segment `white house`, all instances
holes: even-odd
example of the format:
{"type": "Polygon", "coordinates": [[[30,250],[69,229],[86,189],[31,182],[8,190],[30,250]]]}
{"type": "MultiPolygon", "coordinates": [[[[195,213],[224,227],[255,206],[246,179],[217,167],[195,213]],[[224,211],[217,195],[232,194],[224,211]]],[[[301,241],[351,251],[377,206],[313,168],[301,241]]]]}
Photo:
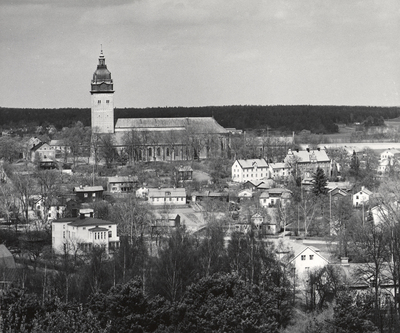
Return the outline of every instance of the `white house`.
{"type": "Polygon", "coordinates": [[[367,204],[369,201],[373,193],[369,190],[362,186],[361,190],[353,195],[353,207],[359,207],[367,204]]]}
{"type": "Polygon", "coordinates": [[[107,252],[111,249],[119,248],[119,237],[117,234],[117,223],[99,219],[93,217],[93,212],[89,218],[86,214],[82,213],[78,218],[62,218],[52,222],[52,247],[55,252],[61,254],[65,252],[87,251],[96,246],[100,246],[105,248],[107,252]]]}
{"type": "Polygon", "coordinates": [[[136,190],[136,196],[137,198],[141,198],[143,199],[147,197],[149,192],[149,189],[147,187],[143,186],[140,187],[140,188],[136,190]]]}
{"type": "Polygon", "coordinates": [[[137,184],[138,179],[135,175],[134,177],[130,176],[116,176],[114,177],[109,177],[108,180],[108,191],[111,193],[132,193],[135,187],[135,184],[137,184]]]}
{"type": "Polygon", "coordinates": [[[66,207],[60,203],[58,199],[55,198],[50,201],[52,202],[46,202],[47,199],[41,197],[35,202],[34,203],[34,210],[35,210],[38,217],[45,220],[53,220],[61,218],[64,214],[65,210],[66,207]]]}
{"type": "Polygon", "coordinates": [[[290,169],[287,164],[280,162],[282,163],[271,163],[269,164],[270,172],[272,178],[277,180],[279,179],[283,179],[287,178],[290,174],[290,169]]]}
{"type": "Polygon", "coordinates": [[[274,207],[278,206],[278,204],[284,205],[288,202],[289,202],[292,194],[291,191],[284,188],[273,188],[265,191],[260,195],[259,200],[260,206],[265,208],[268,207],[274,207]]]}
{"type": "Polygon", "coordinates": [[[239,199],[243,199],[247,198],[249,199],[253,197],[253,192],[249,189],[242,189],[244,190],[239,191],[237,196],[238,196],[239,199]]]}
{"type": "Polygon", "coordinates": [[[380,154],[380,159],[383,160],[385,159],[392,160],[396,158],[396,159],[400,157],[400,150],[396,149],[388,149],[386,150],[380,154]]]}
{"type": "Polygon", "coordinates": [[[297,276],[301,279],[307,278],[308,272],[316,270],[325,266],[329,264],[329,261],[321,255],[319,249],[312,246],[308,246],[297,244],[300,245],[295,247],[297,248],[293,248],[294,256],[289,262],[295,266],[297,276]]]}
{"type": "Polygon", "coordinates": [[[269,166],[267,161],[263,158],[261,159],[239,159],[234,162],[231,168],[232,179],[234,182],[243,183],[248,181],[257,180],[267,177],[269,177],[269,166]]]}
{"type": "Polygon", "coordinates": [[[186,192],[185,188],[150,188],[148,194],[149,204],[156,206],[169,205],[186,205],[186,192]]]}

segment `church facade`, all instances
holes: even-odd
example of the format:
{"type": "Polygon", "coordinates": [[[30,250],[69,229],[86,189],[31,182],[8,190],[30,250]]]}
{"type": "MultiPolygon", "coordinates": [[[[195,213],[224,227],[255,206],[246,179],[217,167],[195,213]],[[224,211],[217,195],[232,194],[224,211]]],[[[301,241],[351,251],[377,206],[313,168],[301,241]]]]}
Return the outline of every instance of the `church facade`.
{"type": "Polygon", "coordinates": [[[119,154],[125,154],[131,162],[138,161],[168,161],[206,158],[227,157],[229,144],[229,131],[217,123],[213,117],[160,118],[118,118],[114,126],[114,98],[113,81],[105,63],[105,58],[102,51],[98,65],[91,82],[91,125],[93,133],[104,134],[111,134],[119,154]]]}

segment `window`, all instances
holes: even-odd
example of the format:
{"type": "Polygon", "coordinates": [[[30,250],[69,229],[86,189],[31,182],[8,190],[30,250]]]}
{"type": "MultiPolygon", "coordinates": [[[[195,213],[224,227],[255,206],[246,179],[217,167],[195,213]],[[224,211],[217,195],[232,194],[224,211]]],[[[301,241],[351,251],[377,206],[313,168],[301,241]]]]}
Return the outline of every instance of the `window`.
{"type": "Polygon", "coordinates": [[[87,198],[88,197],[88,193],[84,193],[84,198],[87,198]]]}
{"type": "Polygon", "coordinates": [[[92,193],[92,197],[96,197],[96,193],[92,193]]]}
{"type": "Polygon", "coordinates": [[[306,260],[306,255],[301,255],[301,260],[304,261],[306,260]]]}
{"type": "Polygon", "coordinates": [[[112,238],[112,231],[110,231],[112,230],[108,231],[108,238],[112,238]]]}
{"type": "Polygon", "coordinates": [[[109,100],[106,100],[106,103],[109,104],[109,100]]]}
{"type": "Polygon", "coordinates": [[[312,260],[313,260],[314,256],[315,255],[309,255],[309,259],[312,260]]]}
{"type": "Polygon", "coordinates": [[[63,231],[63,238],[65,238],[65,231],[63,231]]]}
{"type": "Polygon", "coordinates": [[[101,104],[101,100],[98,100],[98,104],[101,104]]]}

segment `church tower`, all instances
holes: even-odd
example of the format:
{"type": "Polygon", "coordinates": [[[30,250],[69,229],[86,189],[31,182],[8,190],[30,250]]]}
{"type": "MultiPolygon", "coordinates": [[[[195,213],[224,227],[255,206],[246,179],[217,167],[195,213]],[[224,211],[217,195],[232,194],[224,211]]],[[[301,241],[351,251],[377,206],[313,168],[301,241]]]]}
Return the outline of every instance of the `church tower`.
{"type": "Polygon", "coordinates": [[[93,75],[93,79],[91,82],[91,127],[93,132],[102,133],[114,133],[114,104],[113,97],[114,92],[113,87],[113,82],[111,78],[111,74],[105,63],[105,58],[102,49],[97,67],[97,68],[93,75]]]}

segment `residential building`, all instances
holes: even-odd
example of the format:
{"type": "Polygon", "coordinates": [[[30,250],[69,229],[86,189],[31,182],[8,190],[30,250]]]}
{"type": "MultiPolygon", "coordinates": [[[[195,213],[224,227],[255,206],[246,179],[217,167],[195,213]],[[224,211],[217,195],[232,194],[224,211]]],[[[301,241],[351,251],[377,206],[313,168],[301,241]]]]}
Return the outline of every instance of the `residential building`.
{"type": "Polygon", "coordinates": [[[143,186],[142,186],[140,188],[136,190],[136,197],[139,198],[144,199],[148,197],[149,189],[147,187],[143,186]]]}
{"type": "Polygon", "coordinates": [[[313,150],[307,149],[303,151],[293,150],[289,149],[288,153],[284,161],[285,163],[291,170],[295,176],[303,178],[311,177],[316,172],[317,168],[321,168],[324,172],[327,177],[330,175],[331,162],[324,149],[317,148],[317,150],[313,150]]]}
{"type": "Polygon", "coordinates": [[[133,176],[117,176],[115,177],[109,177],[108,180],[108,191],[111,193],[132,193],[136,187],[137,183],[138,183],[138,179],[136,176],[132,177],[133,176]]]}
{"type": "Polygon", "coordinates": [[[269,163],[269,165],[271,177],[272,178],[276,180],[283,180],[290,176],[290,171],[291,171],[289,166],[285,163],[281,163],[269,163]]]}
{"type": "Polygon", "coordinates": [[[291,191],[284,188],[273,188],[265,191],[260,194],[259,200],[260,206],[265,208],[268,207],[276,207],[279,205],[283,205],[287,204],[290,200],[292,195],[291,191]]]}
{"type": "Polygon", "coordinates": [[[293,248],[294,252],[294,257],[288,262],[294,265],[296,272],[297,276],[301,279],[308,279],[308,273],[317,269],[324,267],[330,263],[326,258],[322,256],[319,249],[312,246],[307,246],[299,244],[293,248]]]}
{"type": "Polygon", "coordinates": [[[90,250],[95,246],[104,247],[107,253],[111,250],[119,247],[120,242],[119,237],[117,234],[117,223],[99,219],[93,217],[93,212],[89,218],[85,213],[81,213],[79,217],[71,218],[64,218],[58,219],[52,222],[52,246],[54,251],[59,254],[71,252],[75,253],[81,251],[85,252],[90,250]]]}
{"type": "Polygon", "coordinates": [[[353,197],[353,207],[359,207],[364,206],[368,204],[371,197],[373,193],[369,190],[363,186],[362,186],[360,191],[354,194],[353,197]]]}
{"type": "Polygon", "coordinates": [[[50,202],[46,202],[50,199],[43,198],[44,197],[39,197],[33,204],[34,209],[38,218],[46,220],[53,220],[58,219],[64,216],[64,211],[65,213],[66,206],[62,205],[59,199],[55,198],[50,200],[50,202]]]}
{"type": "Polygon", "coordinates": [[[148,194],[149,204],[156,206],[171,205],[186,205],[186,190],[183,188],[150,188],[148,194]]]}
{"type": "Polygon", "coordinates": [[[82,186],[76,187],[73,190],[75,194],[80,202],[81,203],[86,203],[98,201],[103,200],[103,194],[104,190],[102,186],[84,186],[80,185],[82,186]]]}
{"type": "Polygon", "coordinates": [[[188,166],[184,166],[182,165],[178,168],[177,169],[177,180],[179,181],[183,181],[192,180],[193,178],[193,171],[192,167],[188,166]]]}
{"type": "Polygon", "coordinates": [[[40,143],[31,148],[30,153],[31,161],[34,162],[38,162],[43,160],[46,159],[54,160],[55,158],[55,152],[53,148],[47,143],[44,142],[40,142],[40,143]]]}
{"type": "Polygon", "coordinates": [[[249,181],[254,181],[259,180],[266,177],[269,177],[269,167],[268,163],[266,159],[262,158],[263,159],[237,159],[233,164],[231,168],[232,179],[234,182],[243,183],[249,181]]]}

